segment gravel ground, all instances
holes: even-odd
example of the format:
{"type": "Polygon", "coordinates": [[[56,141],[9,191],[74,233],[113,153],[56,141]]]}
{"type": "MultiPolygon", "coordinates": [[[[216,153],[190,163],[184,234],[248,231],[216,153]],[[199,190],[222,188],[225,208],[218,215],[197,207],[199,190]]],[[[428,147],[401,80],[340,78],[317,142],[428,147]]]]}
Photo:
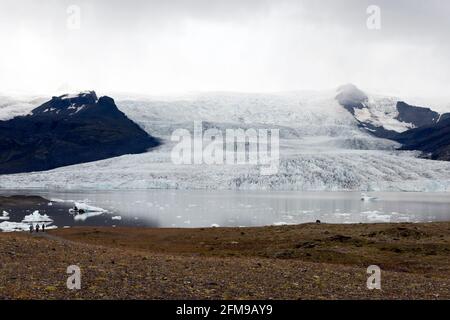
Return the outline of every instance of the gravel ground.
{"type": "Polygon", "coordinates": [[[429,224],[331,225],[309,225],[259,228],[157,229],[117,228],[77,228],[56,230],[48,234],[6,233],[0,234],[0,299],[7,299],[450,299],[450,222],[429,224]],[[366,286],[367,276],[366,267],[375,263],[382,268],[381,290],[368,290],[366,286]],[[69,265],[78,265],[81,269],[82,290],[68,290],[66,284],[68,276],[66,270],[69,265]]]}

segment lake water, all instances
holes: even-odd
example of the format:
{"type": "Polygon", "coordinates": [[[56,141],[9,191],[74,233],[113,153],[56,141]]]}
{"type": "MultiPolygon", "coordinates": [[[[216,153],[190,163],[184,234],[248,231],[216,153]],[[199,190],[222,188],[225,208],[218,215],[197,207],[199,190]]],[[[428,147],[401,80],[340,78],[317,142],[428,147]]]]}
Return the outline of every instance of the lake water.
{"type": "Polygon", "coordinates": [[[75,200],[108,210],[109,212],[76,219],[68,210],[72,203],[54,202],[55,206],[49,206],[45,202],[34,208],[16,210],[9,208],[12,221],[21,221],[24,215],[36,209],[49,215],[58,227],[80,225],[96,226],[100,225],[166,227],[209,227],[214,225],[221,226],[257,226],[308,223],[320,220],[325,223],[353,223],[450,221],[450,195],[446,193],[406,193],[394,192],[370,193],[369,195],[378,198],[371,201],[361,201],[361,194],[357,192],[315,192],[239,191],[195,191],[163,190],[121,191],[33,191],[2,190],[0,195],[38,195],[48,199],[75,200]]]}

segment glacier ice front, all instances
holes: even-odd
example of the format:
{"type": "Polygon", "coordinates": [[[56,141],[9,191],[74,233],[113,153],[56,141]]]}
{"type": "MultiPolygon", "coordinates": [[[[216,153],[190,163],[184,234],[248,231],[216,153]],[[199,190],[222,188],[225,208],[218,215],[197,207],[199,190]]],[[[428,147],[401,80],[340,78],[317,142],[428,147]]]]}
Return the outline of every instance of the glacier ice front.
{"type": "Polygon", "coordinates": [[[51,171],[0,176],[0,188],[19,189],[23,188],[104,190],[113,189],[191,189],[338,191],[411,191],[450,192],[450,163],[418,158],[415,152],[394,150],[400,145],[392,141],[375,137],[361,129],[358,119],[363,120],[367,117],[397,131],[405,130],[407,125],[392,122],[391,102],[376,106],[377,101],[392,101],[388,98],[369,99],[370,114],[357,113],[356,118],[335,100],[336,92],[332,90],[328,92],[303,92],[279,94],[241,94],[229,93],[188,95],[176,97],[125,99],[117,99],[117,106],[131,119],[153,136],[161,138],[165,144],[155,150],[141,154],[124,156],[60,168],[51,171]],[[176,165],[171,160],[171,152],[174,145],[170,138],[173,131],[180,128],[192,131],[194,121],[203,121],[207,127],[222,130],[240,128],[253,128],[280,129],[280,165],[277,173],[269,176],[261,176],[259,165],[176,165]]]}

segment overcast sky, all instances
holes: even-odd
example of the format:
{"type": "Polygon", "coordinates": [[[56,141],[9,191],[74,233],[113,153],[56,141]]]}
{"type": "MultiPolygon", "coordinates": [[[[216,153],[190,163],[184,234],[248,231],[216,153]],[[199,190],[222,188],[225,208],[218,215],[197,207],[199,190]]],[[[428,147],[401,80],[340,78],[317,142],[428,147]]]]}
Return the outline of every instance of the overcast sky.
{"type": "Polygon", "coordinates": [[[121,91],[151,94],[192,91],[228,91],[265,92],[310,89],[328,89],[350,82],[364,89],[391,94],[421,96],[450,96],[450,0],[272,0],[161,0],[157,1],[141,0],[0,0],[0,92],[24,91],[54,94],[65,90],[92,89],[103,92],[121,91]],[[381,10],[381,30],[368,30],[366,22],[369,16],[366,11],[369,5],[378,5],[381,10]],[[80,24],[77,30],[76,14],[67,11],[71,4],[80,8],[80,24]]]}

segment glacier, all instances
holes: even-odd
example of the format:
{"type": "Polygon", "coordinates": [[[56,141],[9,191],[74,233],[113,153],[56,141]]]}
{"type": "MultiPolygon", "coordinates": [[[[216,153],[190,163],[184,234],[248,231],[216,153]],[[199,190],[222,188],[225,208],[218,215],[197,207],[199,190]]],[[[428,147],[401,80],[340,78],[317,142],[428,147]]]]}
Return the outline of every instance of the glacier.
{"type": "MultiPolygon", "coordinates": [[[[114,189],[198,189],[265,190],[338,191],[401,191],[450,192],[450,163],[419,158],[418,153],[409,151],[397,151],[398,143],[374,137],[359,127],[356,119],[335,100],[336,91],[330,90],[275,93],[271,94],[252,94],[219,92],[213,93],[194,93],[168,97],[144,96],[123,96],[111,94],[120,110],[150,134],[162,139],[164,144],[150,152],[134,155],[126,155],[99,161],[64,167],[48,171],[0,176],[0,189],[95,189],[99,190],[114,189]],[[177,165],[172,163],[170,154],[174,144],[170,139],[172,132],[179,128],[193,130],[194,121],[202,121],[205,128],[216,128],[220,130],[242,128],[280,129],[280,161],[278,174],[262,176],[258,165],[177,165]]],[[[370,101],[376,120],[387,126],[395,126],[399,131],[405,129],[405,124],[388,122],[391,117],[382,117],[391,113],[393,98],[373,96],[370,101]]],[[[18,115],[19,111],[0,104],[0,115],[4,118],[12,115],[18,115]]],[[[21,103],[21,109],[24,113],[29,111],[28,104],[21,103]]]]}

